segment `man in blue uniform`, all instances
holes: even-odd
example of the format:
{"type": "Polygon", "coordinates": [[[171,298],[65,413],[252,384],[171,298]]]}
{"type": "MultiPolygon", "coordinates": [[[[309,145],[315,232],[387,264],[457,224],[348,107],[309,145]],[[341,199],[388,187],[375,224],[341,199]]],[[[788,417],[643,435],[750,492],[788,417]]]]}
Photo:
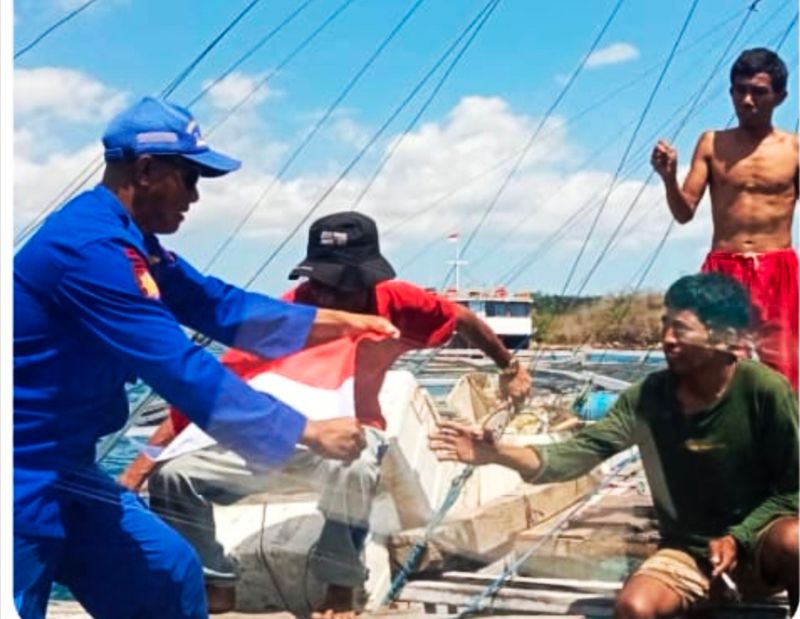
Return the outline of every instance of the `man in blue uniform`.
{"type": "Polygon", "coordinates": [[[185,336],[181,324],[223,343],[267,357],[280,357],[307,346],[356,331],[376,330],[396,337],[396,329],[385,319],[286,304],[203,275],[179,257],[161,247],[156,235],[176,232],[197,195],[198,176],[217,177],[237,169],[239,162],[208,148],[188,110],[147,97],[113,119],[104,136],[106,167],[101,185],[74,198],[52,215],[15,257],[14,270],[14,585],[15,603],[23,619],[44,618],[52,581],[64,583],[94,618],[145,617],[198,618],[207,616],[201,567],[193,550],[183,539],[95,466],[94,452],[97,439],[122,427],[129,412],[124,383],[140,377],[221,443],[264,466],[282,463],[300,442],[326,457],[353,460],[364,446],[364,432],[353,418],[313,422],[271,396],[253,390],[185,336]]]}

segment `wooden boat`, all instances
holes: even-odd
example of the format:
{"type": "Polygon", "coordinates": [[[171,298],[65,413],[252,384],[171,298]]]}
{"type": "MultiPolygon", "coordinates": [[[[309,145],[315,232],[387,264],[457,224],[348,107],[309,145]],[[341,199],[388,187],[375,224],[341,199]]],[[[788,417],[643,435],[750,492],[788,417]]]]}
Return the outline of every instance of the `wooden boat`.
{"type": "MultiPolygon", "coordinates": [[[[499,466],[481,467],[470,477],[448,515],[431,536],[424,530],[462,465],[438,462],[427,448],[427,436],[438,418],[453,417],[479,424],[499,409],[492,375],[464,370],[479,368],[483,362],[448,351],[428,366],[427,383],[442,386],[461,374],[445,397],[434,397],[406,370],[389,372],[381,396],[390,445],[383,465],[381,489],[373,510],[373,519],[380,522],[367,544],[366,561],[371,573],[362,593],[366,617],[456,615],[478,604],[483,616],[493,614],[550,617],[611,617],[614,596],[626,574],[656,547],[657,533],[648,489],[634,452],[619,455],[583,478],[572,482],[534,486],[523,483],[516,473],[499,466]],[[406,561],[414,545],[424,539],[425,549],[409,580],[390,609],[380,606],[393,576],[406,561]],[[479,602],[480,596],[513,563],[516,570],[493,596],[479,602]]],[[[218,539],[240,562],[242,576],[237,586],[237,611],[252,616],[272,616],[278,611],[304,617],[324,596],[324,586],[306,569],[309,551],[323,524],[313,495],[278,495],[273,493],[250,497],[230,507],[215,507],[218,539]]],[[[509,422],[504,439],[523,445],[561,440],[582,423],[569,409],[582,387],[589,383],[614,391],[624,388],[627,382],[562,366],[561,360],[537,366],[539,389],[527,408],[509,422]],[[540,388],[550,377],[551,390],[540,388]]],[[[757,603],[710,609],[710,617],[787,617],[785,596],[757,603]]],[[[73,602],[54,605],[50,617],[81,617],[73,602]]]]}

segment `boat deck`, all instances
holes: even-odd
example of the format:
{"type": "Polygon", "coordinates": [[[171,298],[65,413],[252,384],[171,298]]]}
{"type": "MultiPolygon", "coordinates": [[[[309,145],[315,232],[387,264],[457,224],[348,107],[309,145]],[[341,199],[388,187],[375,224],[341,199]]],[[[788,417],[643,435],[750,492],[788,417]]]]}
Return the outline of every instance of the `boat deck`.
{"type": "MultiPolygon", "coordinates": [[[[72,601],[51,601],[47,613],[47,619],[79,619],[90,618],[90,615],[81,607],[79,603],[72,601]]],[[[217,614],[213,617],[221,619],[292,619],[294,616],[287,612],[242,613],[238,612],[232,612],[230,613],[217,614]]]]}
{"type": "MultiPolygon", "coordinates": [[[[481,617],[598,618],[612,616],[614,598],[625,576],[657,547],[658,537],[652,503],[639,459],[621,453],[584,478],[560,484],[529,486],[501,467],[480,467],[462,506],[454,511],[427,541],[426,550],[417,570],[391,609],[382,608],[361,614],[362,619],[399,619],[453,617],[474,606],[476,599],[512,564],[516,573],[480,605],[481,617]]],[[[402,446],[398,453],[414,455],[406,464],[384,478],[387,483],[394,478],[410,481],[398,473],[412,471],[411,480],[428,493],[430,506],[439,505],[444,485],[456,473],[433,460],[423,445],[432,399],[417,392],[392,400],[407,402],[414,414],[398,416],[411,426],[395,433],[402,446]]],[[[404,562],[416,542],[423,538],[429,514],[415,513],[402,518],[417,523],[395,533],[381,547],[382,574],[376,599],[380,600],[392,574],[404,562]]],[[[274,601],[264,605],[265,578],[255,561],[251,567],[243,559],[242,591],[236,592],[243,609],[253,606],[253,611],[214,615],[223,619],[288,619],[292,613],[255,610],[274,607],[274,601]]],[[[236,534],[225,544],[239,550],[254,550],[241,535],[264,528],[265,513],[260,505],[240,505],[220,509],[218,516],[219,533],[236,534]],[[251,507],[257,511],[253,526],[244,526],[251,507]],[[225,509],[237,519],[224,519],[225,509]]],[[[714,607],[689,616],[708,619],[786,619],[789,614],[785,595],[752,603],[714,607]]],[[[75,602],[51,601],[47,618],[64,619],[90,616],[75,602]]],[[[491,405],[481,402],[479,383],[470,383],[462,404],[475,408],[473,420],[479,418],[478,409],[491,410],[491,405]]],[[[455,357],[455,364],[437,359],[432,368],[445,374],[464,370],[464,358],[455,357]]],[[[292,515],[293,502],[284,504],[274,494],[265,504],[272,510],[286,509],[276,527],[292,515]]],[[[281,561],[281,571],[288,579],[284,586],[296,584],[290,556],[269,556],[281,561]]],[[[540,372],[575,382],[574,370],[543,367],[540,372]]],[[[426,497],[409,494],[395,497],[396,504],[406,510],[426,497]]],[[[525,444],[539,438],[513,432],[506,439],[525,444]]],[[[282,550],[268,540],[270,552],[282,550]]],[[[613,390],[620,386],[615,383],[601,386],[613,390]]],[[[452,399],[447,406],[456,409],[457,400],[452,399]]],[[[254,538],[262,549],[261,534],[254,538]]],[[[308,582],[301,582],[305,597],[308,582]]],[[[312,512],[316,502],[308,500],[312,512]]]]}
{"type": "MultiPolygon", "coordinates": [[[[437,616],[453,617],[474,605],[477,598],[492,584],[508,565],[515,565],[517,570],[494,595],[483,600],[481,618],[492,615],[560,618],[573,617],[600,619],[613,616],[614,599],[626,575],[642,560],[655,550],[658,540],[654,511],[639,461],[633,461],[622,466],[608,482],[587,501],[579,504],[516,535],[512,550],[501,559],[476,572],[446,571],[437,575],[410,581],[399,596],[399,604],[406,613],[403,617],[422,616],[432,619],[437,616]]],[[[788,600],[784,594],[767,599],[711,606],[685,616],[707,619],[784,619],[788,618],[788,600]]]]}

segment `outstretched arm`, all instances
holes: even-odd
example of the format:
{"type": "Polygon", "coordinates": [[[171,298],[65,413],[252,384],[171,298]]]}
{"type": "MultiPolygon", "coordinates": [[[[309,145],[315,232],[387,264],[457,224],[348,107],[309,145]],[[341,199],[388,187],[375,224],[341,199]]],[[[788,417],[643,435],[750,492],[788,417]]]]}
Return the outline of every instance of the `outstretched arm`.
{"type": "Polygon", "coordinates": [[[575,479],[587,473],[605,459],[631,446],[633,442],[634,412],[630,402],[631,394],[631,389],[621,395],[606,417],[581,431],[567,441],[535,447],[510,445],[493,441],[491,433],[487,428],[469,426],[444,420],[429,438],[429,447],[440,460],[461,462],[472,465],[499,464],[516,470],[524,480],[530,483],[547,483],[575,479]]]}
{"type": "Polygon", "coordinates": [[[304,347],[308,348],[329,341],[365,332],[375,332],[391,338],[399,338],[400,332],[388,319],[378,316],[318,308],[304,347]]]}
{"type": "MultiPolygon", "coordinates": [[[[97,343],[122,360],[133,375],[137,375],[222,445],[262,466],[282,464],[294,451],[298,442],[306,444],[323,456],[352,460],[363,448],[363,431],[354,418],[337,419],[337,431],[325,433],[294,409],[270,395],[253,389],[220,363],[207,351],[192,343],[175,320],[175,314],[149,289],[145,290],[135,276],[145,259],[137,249],[114,239],[102,239],[86,245],[86,250],[70,257],[70,268],[65,270],[53,297],[97,343]],[[325,437],[335,435],[332,442],[325,437]]],[[[316,313],[312,308],[291,308],[285,304],[266,300],[277,316],[266,315],[250,340],[269,352],[286,355],[300,348],[307,338],[316,313]],[[276,330],[262,329],[271,324],[276,330]]]]}
{"type": "Polygon", "coordinates": [[[485,322],[468,309],[460,305],[456,305],[456,330],[468,339],[470,343],[481,350],[494,361],[501,370],[501,389],[515,401],[523,401],[528,397],[531,387],[531,378],[527,368],[522,365],[506,348],[500,339],[485,322]]]}
{"type": "Polygon", "coordinates": [[[713,143],[713,132],[706,132],[700,138],[695,149],[690,168],[682,187],[678,186],[677,175],[677,151],[666,141],[660,140],[654,148],[650,159],[654,169],[661,177],[665,187],[667,203],[675,220],[682,224],[686,223],[692,219],[704,193],[709,180],[709,160],[713,143]]]}
{"type": "Polygon", "coordinates": [[[441,421],[436,432],[429,435],[429,446],[439,460],[460,462],[472,465],[499,464],[517,471],[525,478],[532,478],[538,475],[542,462],[533,448],[521,447],[494,441],[491,431],[480,426],[469,426],[449,421],[441,421]]]}

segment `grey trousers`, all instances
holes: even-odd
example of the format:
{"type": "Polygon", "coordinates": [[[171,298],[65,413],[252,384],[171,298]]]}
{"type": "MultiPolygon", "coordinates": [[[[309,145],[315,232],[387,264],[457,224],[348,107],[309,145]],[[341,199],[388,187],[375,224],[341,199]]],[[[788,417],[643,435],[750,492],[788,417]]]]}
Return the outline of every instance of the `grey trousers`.
{"type": "Polygon", "coordinates": [[[164,463],[155,469],[148,482],[151,509],[189,541],[199,554],[207,580],[232,581],[236,578],[236,566],[225,554],[222,545],[217,541],[212,504],[229,505],[249,495],[268,492],[320,491],[318,506],[326,520],[319,540],[312,550],[309,560],[309,567],[320,581],[347,587],[356,587],[363,583],[367,575],[361,552],[378,483],[381,457],[385,446],[382,432],[366,427],[367,446],[358,459],[348,464],[335,460],[325,459],[308,450],[298,449],[282,468],[267,471],[252,467],[238,454],[215,446],[184,455],[164,463]]]}

